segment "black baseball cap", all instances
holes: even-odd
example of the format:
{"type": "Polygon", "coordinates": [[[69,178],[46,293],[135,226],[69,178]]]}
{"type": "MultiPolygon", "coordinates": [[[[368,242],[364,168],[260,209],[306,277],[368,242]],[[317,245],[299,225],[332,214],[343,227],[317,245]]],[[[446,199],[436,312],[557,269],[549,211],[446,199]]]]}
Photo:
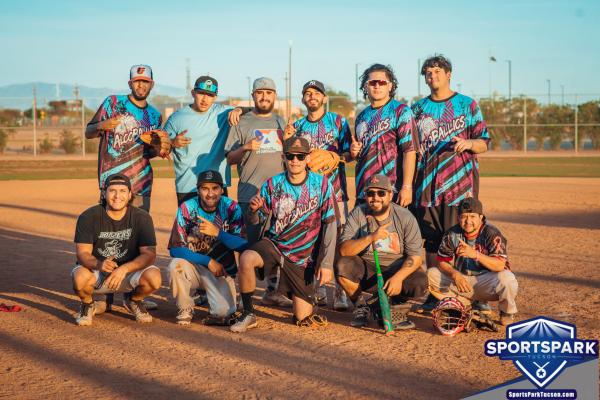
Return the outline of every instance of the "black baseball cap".
{"type": "Polygon", "coordinates": [[[115,184],[119,184],[127,186],[130,191],[131,189],[131,183],[129,178],[125,175],[121,173],[111,174],[108,178],[107,177],[104,183],[104,190],[107,190],[110,185],[115,184]]]}
{"type": "Polygon", "coordinates": [[[392,191],[392,185],[389,178],[385,175],[377,174],[370,177],[367,182],[365,189],[367,190],[372,189],[381,189],[389,191],[392,191]]]}
{"type": "Polygon", "coordinates": [[[221,175],[218,171],[210,170],[209,170],[201,172],[198,176],[197,181],[197,187],[204,183],[214,183],[218,184],[222,187],[224,186],[223,179],[221,175]]]}
{"type": "Polygon", "coordinates": [[[216,79],[209,76],[200,76],[195,82],[193,90],[196,92],[214,95],[216,96],[218,93],[218,82],[216,79]]]}
{"type": "Polygon", "coordinates": [[[325,95],[326,91],[323,83],[319,81],[315,80],[310,80],[304,84],[302,91],[302,94],[304,94],[308,88],[313,88],[325,95]]]}
{"type": "Polygon", "coordinates": [[[459,215],[465,213],[475,213],[483,215],[483,208],[482,204],[478,199],[471,197],[466,198],[459,203],[458,211],[459,215]]]}
{"type": "Polygon", "coordinates": [[[286,140],[283,145],[283,152],[287,153],[310,154],[310,147],[309,143],[305,138],[299,137],[291,137],[286,140]]]}

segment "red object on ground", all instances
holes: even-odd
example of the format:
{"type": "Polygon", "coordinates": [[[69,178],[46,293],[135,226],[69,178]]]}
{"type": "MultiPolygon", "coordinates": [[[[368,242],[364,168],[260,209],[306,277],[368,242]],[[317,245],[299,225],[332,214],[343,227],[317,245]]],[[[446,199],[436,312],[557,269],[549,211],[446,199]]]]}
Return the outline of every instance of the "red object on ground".
{"type": "Polygon", "coordinates": [[[22,309],[20,306],[16,305],[8,305],[4,303],[0,303],[0,312],[18,312],[22,310],[22,309]]]}

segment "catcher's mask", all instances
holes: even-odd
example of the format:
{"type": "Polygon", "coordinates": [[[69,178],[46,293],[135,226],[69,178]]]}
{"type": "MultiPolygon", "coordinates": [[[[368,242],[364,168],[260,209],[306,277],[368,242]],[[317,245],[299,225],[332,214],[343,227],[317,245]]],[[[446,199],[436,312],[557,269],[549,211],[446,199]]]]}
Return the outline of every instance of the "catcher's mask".
{"type": "Polygon", "coordinates": [[[433,322],[434,327],[444,336],[452,336],[464,330],[469,321],[470,316],[470,312],[457,298],[447,297],[440,301],[432,312],[433,322]]]}

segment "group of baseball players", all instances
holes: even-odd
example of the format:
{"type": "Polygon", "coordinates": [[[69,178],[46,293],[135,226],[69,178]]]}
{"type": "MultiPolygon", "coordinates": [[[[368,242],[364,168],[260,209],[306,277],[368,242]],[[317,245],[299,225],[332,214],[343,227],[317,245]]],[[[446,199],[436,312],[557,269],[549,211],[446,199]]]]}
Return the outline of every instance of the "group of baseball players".
{"type": "Polygon", "coordinates": [[[217,80],[209,76],[198,77],[191,92],[193,102],[173,113],[163,125],[160,113],[146,101],[154,85],[152,69],[146,65],[134,65],[130,71],[130,94],[107,97],[85,129],[87,139],[100,137],[98,164],[100,202],[79,216],[75,234],[77,264],[71,273],[74,291],[82,301],[75,323],[90,326],[94,316],[105,311],[107,300],[99,296],[123,292],[123,306],[140,322],[152,322],[149,310],[157,305],[146,298],[162,286],[161,271],[155,265],[157,236],[149,213],[153,176],[150,159],[165,147],[173,160],[178,207],[169,241],[168,285],[177,308],[176,323],[190,325],[197,305],[205,301],[209,312],[202,323],[227,326],[235,333],[258,327],[254,304],[257,278],[267,281],[261,304],[292,308],[293,322],[299,326],[322,326],[328,322],[317,308],[328,304],[340,312],[353,308],[352,326],[362,327],[382,317],[377,308],[377,276],[373,253],[377,253],[391,307],[394,329],[403,330],[416,326],[407,318],[410,309],[428,313],[443,297],[459,297],[481,312],[492,313],[488,301],[498,301],[501,325],[514,321],[518,286],[508,260],[506,239],[497,228],[487,222],[479,198],[478,154],[487,151],[490,136],[476,101],[449,88],[453,67],[447,58],[437,54],[423,63],[421,72],[432,93],[409,106],[396,100],[397,80],[391,67],[374,63],[362,73],[360,87],[369,104],[356,118],[354,133],[344,117],[326,110],[327,94],[324,84],[314,79],[303,85],[302,100],[308,115],[296,121],[285,121],[273,111],[278,92],[272,78],[255,79],[252,92],[254,107],[235,108],[215,102],[220,89],[217,80]],[[355,208],[349,210],[345,163],[355,162],[355,208]],[[317,150],[329,154],[334,165],[327,169],[314,166],[317,150]],[[231,165],[238,166],[237,202],[231,198],[231,165]],[[161,131],[158,146],[140,140],[144,132],[161,131]]]}

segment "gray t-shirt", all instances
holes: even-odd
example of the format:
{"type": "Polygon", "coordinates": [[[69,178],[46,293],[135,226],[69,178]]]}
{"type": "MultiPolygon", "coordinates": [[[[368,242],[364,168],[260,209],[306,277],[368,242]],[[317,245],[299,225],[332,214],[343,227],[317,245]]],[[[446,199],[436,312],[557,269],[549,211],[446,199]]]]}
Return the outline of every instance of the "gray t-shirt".
{"type": "MultiPolygon", "coordinates": [[[[386,220],[378,222],[375,218],[371,216],[367,219],[369,212],[367,204],[362,204],[355,207],[351,212],[347,220],[342,234],[340,238],[340,243],[349,240],[356,239],[367,236],[368,234],[377,230],[379,226],[391,222],[387,229],[390,233],[389,237],[384,240],[380,240],[375,243],[379,256],[380,265],[385,266],[389,266],[395,263],[402,262],[408,256],[421,256],[422,252],[422,240],[417,221],[411,212],[395,203],[390,203],[390,215],[386,220]]],[[[373,262],[373,255],[372,246],[370,245],[359,254],[363,259],[373,262]]]]}
{"type": "Polygon", "coordinates": [[[257,151],[247,151],[237,168],[239,176],[238,191],[238,202],[249,202],[268,178],[283,172],[283,166],[281,157],[282,151],[282,139],[286,123],[278,114],[273,114],[269,117],[265,118],[258,117],[253,111],[240,117],[239,124],[231,128],[225,147],[225,153],[235,150],[256,137],[261,140],[261,148],[257,151]]]}

